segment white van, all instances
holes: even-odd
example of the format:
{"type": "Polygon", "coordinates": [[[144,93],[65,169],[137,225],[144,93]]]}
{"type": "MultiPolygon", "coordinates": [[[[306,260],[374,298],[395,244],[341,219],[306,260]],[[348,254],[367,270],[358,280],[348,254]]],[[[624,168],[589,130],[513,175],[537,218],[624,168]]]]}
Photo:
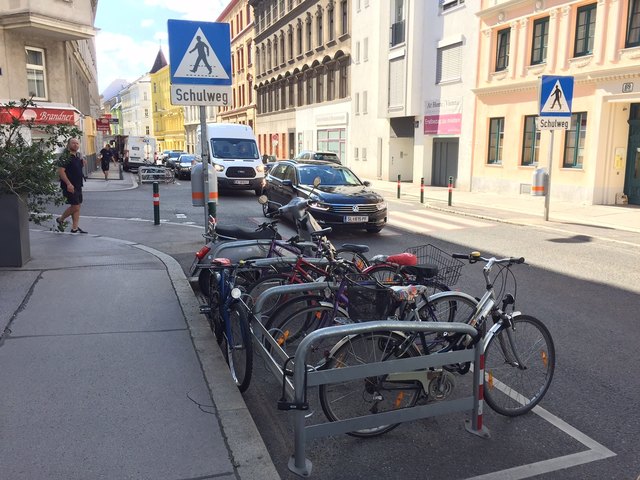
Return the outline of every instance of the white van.
{"type": "MultiPolygon", "coordinates": [[[[264,184],[264,176],[265,170],[252,129],[248,125],[224,123],[212,123],[207,125],[207,136],[212,164],[215,168],[219,190],[232,189],[254,190],[257,195],[261,195],[264,184]]],[[[196,150],[197,155],[201,153],[199,145],[196,150]]]]}

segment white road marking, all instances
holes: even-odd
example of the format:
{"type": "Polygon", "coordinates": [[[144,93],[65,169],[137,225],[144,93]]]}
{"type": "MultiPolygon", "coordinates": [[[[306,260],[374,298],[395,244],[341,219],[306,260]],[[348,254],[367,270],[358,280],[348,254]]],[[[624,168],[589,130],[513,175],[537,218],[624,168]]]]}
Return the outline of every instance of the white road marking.
{"type": "Polygon", "coordinates": [[[179,219],[186,218],[188,217],[186,216],[188,215],[179,213],[175,215],[176,217],[177,218],[181,218],[179,219]]]}
{"type": "Polygon", "coordinates": [[[424,233],[441,230],[453,230],[467,228],[473,228],[488,227],[492,225],[488,222],[483,222],[457,216],[450,216],[439,214],[435,214],[426,210],[413,210],[408,212],[402,212],[398,211],[389,213],[389,224],[396,225],[409,230],[416,231],[419,233],[424,233]]]}

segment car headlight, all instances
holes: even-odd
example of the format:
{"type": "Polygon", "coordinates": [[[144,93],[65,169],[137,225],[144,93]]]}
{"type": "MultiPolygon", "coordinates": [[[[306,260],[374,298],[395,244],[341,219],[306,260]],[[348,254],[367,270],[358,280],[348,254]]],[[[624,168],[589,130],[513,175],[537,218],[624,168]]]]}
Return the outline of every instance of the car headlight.
{"type": "Polygon", "coordinates": [[[257,167],[255,168],[257,172],[263,173],[265,170],[264,165],[257,165],[259,166],[255,166],[257,167]]]}
{"type": "Polygon", "coordinates": [[[324,211],[328,211],[330,209],[330,205],[327,204],[322,202],[316,201],[309,203],[309,207],[313,209],[324,211]]]}
{"type": "Polygon", "coordinates": [[[213,164],[215,170],[219,172],[221,172],[225,170],[225,167],[223,165],[217,164],[213,164]]]}
{"type": "Polygon", "coordinates": [[[376,207],[378,211],[383,210],[387,208],[387,203],[385,202],[380,202],[376,204],[376,207]]]}

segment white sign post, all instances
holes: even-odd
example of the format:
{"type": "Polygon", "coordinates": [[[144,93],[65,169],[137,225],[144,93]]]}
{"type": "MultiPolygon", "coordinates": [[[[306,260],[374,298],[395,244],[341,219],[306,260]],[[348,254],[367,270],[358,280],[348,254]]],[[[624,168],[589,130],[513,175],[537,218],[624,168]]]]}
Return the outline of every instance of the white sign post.
{"type": "Polygon", "coordinates": [[[201,152],[203,164],[203,185],[205,216],[205,230],[208,231],[210,217],[216,218],[216,201],[210,201],[210,187],[217,193],[217,177],[214,169],[213,186],[209,186],[209,148],[206,121],[206,106],[226,106],[231,105],[232,83],[230,36],[230,27],[228,23],[199,22],[176,20],[168,20],[171,84],[171,104],[176,105],[199,105],[201,152]]]}
{"type": "Polygon", "coordinates": [[[551,133],[548,152],[548,177],[545,194],[544,220],[548,222],[549,214],[550,192],[551,182],[554,137],[555,130],[570,130],[574,80],[573,76],[542,76],[540,80],[539,89],[539,99],[540,109],[536,124],[537,130],[549,130],[551,133]]]}

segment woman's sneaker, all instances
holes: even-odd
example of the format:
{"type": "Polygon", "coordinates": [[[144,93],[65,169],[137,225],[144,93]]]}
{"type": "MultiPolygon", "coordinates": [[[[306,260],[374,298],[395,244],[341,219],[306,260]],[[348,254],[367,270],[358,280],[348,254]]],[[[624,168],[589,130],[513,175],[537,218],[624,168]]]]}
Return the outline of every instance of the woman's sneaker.
{"type": "Polygon", "coordinates": [[[71,233],[74,234],[78,234],[78,233],[82,234],[86,234],[89,233],[83,230],[78,227],[79,228],[73,229],[72,228],[71,233]]]}
{"type": "Polygon", "coordinates": [[[59,216],[57,219],[56,217],[57,230],[60,232],[64,232],[66,227],[66,222],[62,221],[59,216]]]}

